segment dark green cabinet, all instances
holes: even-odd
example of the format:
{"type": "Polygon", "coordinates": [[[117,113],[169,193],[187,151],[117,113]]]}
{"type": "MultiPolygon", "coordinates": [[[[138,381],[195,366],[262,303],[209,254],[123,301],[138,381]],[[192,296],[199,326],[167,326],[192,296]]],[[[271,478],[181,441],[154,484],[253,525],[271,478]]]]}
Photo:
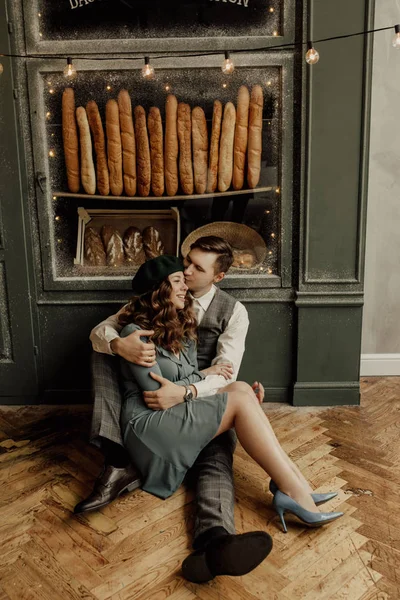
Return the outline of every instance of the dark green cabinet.
{"type": "MultiPolygon", "coordinates": [[[[302,405],[358,404],[359,400],[359,365],[360,359],[366,210],[372,38],[362,36],[318,45],[321,59],[313,68],[305,64],[303,48],[242,55],[236,59],[243,68],[278,68],[280,75],[281,111],[275,125],[282,129],[277,188],[265,200],[278,209],[274,223],[278,237],[277,272],[269,276],[229,276],[222,286],[246,305],[251,322],[240,378],[250,381],[257,379],[264,383],[267,401],[282,401],[302,405]]],[[[70,403],[90,401],[89,353],[89,329],[124,303],[129,295],[129,280],[89,281],[60,276],[57,261],[54,216],[62,198],[52,198],[52,176],[47,167],[47,151],[41,140],[45,134],[42,76],[60,70],[69,45],[64,39],[41,41],[36,18],[22,20],[37,13],[37,2],[1,0],[0,32],[14,53],[30,53],[34,58],[13,60],[12,64],[5,59],[0,91],[1,128],[0,149],[8,158],[0,163],[1,214],[0,241],[0,401],[70,403]]],[[[281,18],[286,26],[278,37],[228,40],[239,49],[248,44],[256,46],[328,37],[372,28],[374,1],[362,0],[329,2],[280,0],[281,18]]],[[[107,55],[106,68],[118,68],[117,56],[125,44],[108,38],[100,49],[99,40],[73,40],[74,55],[103,50],[107,55]]],[[[177,40],[178,50],[224,48],[224,38],[177,40]]],[[[182,58],[175,68],[198,68],[212,59],[182,58]]],[[[162,49],[158,40],[143,41],[149,52],[169,51],[174,46],[170,38],[162,49]]],[[[82,71],[100,68],[83,60],[82,71]]],[[[80,199],[67,199],[75,212],[80,199]]]]}

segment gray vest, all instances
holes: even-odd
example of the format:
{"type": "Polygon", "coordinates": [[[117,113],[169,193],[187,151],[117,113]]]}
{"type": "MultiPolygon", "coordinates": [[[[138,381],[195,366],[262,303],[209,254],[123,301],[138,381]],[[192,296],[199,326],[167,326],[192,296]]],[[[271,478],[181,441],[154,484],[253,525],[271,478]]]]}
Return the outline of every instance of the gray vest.
{"type": "Polygon", "coordinates": [[[212,361],[216,355],[218,338],[224,332],[233,313],[237,301],[229,294],[217,288],[215,295],[209,307],[206,312],[198,329],[198,340],[197,353],[199,369],[201,370],[210,366],[212,361]]]}

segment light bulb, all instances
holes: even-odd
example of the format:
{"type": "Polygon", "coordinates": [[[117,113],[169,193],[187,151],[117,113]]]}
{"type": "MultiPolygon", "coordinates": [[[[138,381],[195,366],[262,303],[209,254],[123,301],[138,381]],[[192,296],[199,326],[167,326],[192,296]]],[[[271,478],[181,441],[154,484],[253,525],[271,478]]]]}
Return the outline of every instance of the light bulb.
{"type": "Polygon", "coordinates": [[[225,58],[221,68],[222,68],[222,72],[225,74],[232,74],[234,71],[235,67],[233,62],[230,57],[230,53],[226,51],[225,54],[225,58]]]}
{"type": "Polygon", "coordinates": [[[72,63],[72,58],[68,56],[67,60],[67,64],[65,68],[64,69],[64,76],[68,79],[72,79],[76,77],[77,73],[76,69],[72,63]]]}
{"type": "Polygon", "coordinates": [[[400,25],[396,25],[395,28],[395,35],[393,39],[392,44],[395,49],[400,49],[400,25]]]}
{"type": "Polygon", "coordinates": [[[154,68],[150,63],[150,61],[149,57],[145,57],[145,64],[142,69],[142,75],[144,79],[151,80],[155,78],[155,72],[154,68]]]}
{"type": "Polygon", "coordinates": [[[312,44],[312,42],[308,42],[308,50],[305,56],[305,59],[308,64],[313,65],[317,63],[318,63],[320,57],[318,52],[315,49],[312,44]]]}

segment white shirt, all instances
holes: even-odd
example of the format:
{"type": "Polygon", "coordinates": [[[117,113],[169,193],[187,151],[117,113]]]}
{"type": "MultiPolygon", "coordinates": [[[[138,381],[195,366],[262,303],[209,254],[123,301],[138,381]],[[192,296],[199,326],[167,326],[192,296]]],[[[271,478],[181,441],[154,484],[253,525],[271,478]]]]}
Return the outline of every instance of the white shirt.
{"type": "MultiPolygon", "coordinates": [[[[227,362],[232,364],[234,373],[230,381],[219,375],[209,375],[202,381],[194,384],[199,398],[214,394],[221,388],[237,379],[245,348],[245,340],[249,325],[248,312],[242,303],[236,302],[232,315],[225,330],[218,338],[216,356],[212,361],[211,365],[227,362]]],[[[113,355],[110,344],[113,339],[119,337],[119,333],[122,329],[118,322],[118,315],[124,310],[124,306],[117,314],[111,316],[91,330],[90,338],[94,351],[113,355]]],[[[198,324],[200,324],[214,297],[217,288],[213,285],[209,292],[198,298],[194,298],[193,307],[198,324]]]]}

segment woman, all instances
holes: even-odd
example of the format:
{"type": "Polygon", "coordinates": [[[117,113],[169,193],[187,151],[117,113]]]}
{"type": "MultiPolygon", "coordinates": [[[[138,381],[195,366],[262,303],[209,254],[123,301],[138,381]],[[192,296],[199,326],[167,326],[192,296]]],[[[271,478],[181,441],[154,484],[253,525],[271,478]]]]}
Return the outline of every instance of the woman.
{"type": "Polygon", "coordinates": [[[201,450],[215,437],[234,427],[244,449],[272,478],[270,489],[274,494],[274,507],[279,515],[285,532],[284,512],[291,512],[309,525],[320,526],[342,516],[342,512],[320,513],[315,502],[324,501],[335,494],[321,497],[315,494],[294,463],[289,459],[280,445],[260,405],[263,398],[262,385],[257,397],[250,385],[243,382],[232,383],[211,396],[188,402],[183,401],[165,410],[155,410],[150,400],[147,405],[141,392],[157,390],[161,385],[151,376],[155,374],[170,380],[179,385],[189,386],[203,379],[211,371],[202,372],[198,370],[196,352],[196,323],[191,307],[192,301],[187,292],[181,259],[170,256],[162,256],[146,262],[139,269],[132,282],[135,295],[119,318],[124,337],[139,329],[156,331],[152,337],[157,349],[157,365],[147,368],[121,360],[122,387],[124,396],[121,424],[125,445],[143,478],[143,489],[162,498],[167,498],[180,486],[188,469],[192,466],[201,450]]]}

